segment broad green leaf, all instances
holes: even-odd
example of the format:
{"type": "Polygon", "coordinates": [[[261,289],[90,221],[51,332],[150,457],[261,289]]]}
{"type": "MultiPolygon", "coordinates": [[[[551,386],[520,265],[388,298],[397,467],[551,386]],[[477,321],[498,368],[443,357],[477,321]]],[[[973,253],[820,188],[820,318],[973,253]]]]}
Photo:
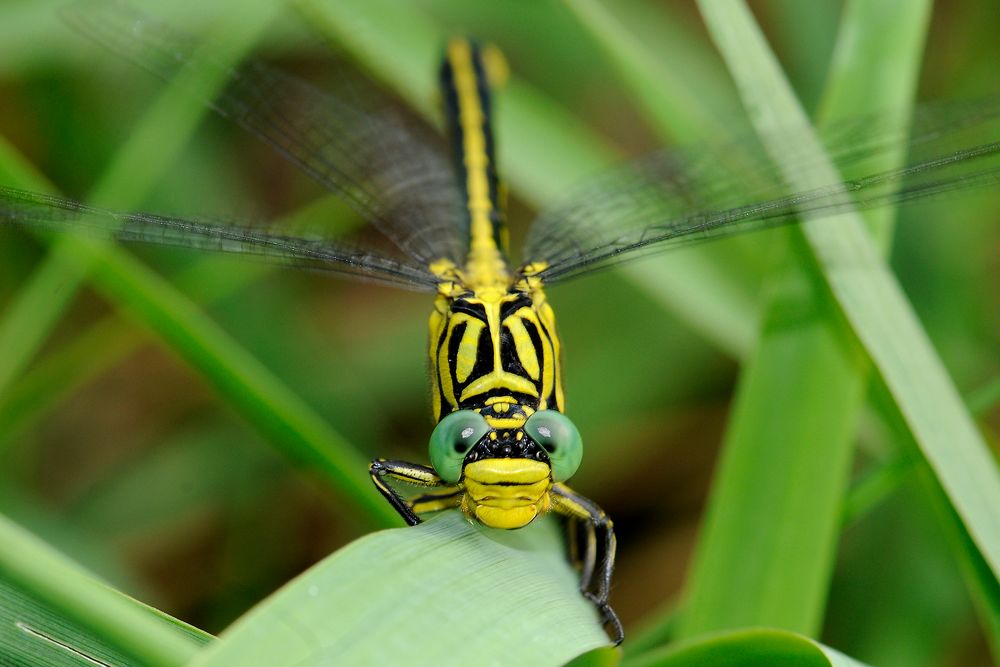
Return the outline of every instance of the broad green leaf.
{"type": "Polygon", "coordinates": [[[609,644],[594,606],[579,593],[577,576],[566,562],[562,541],[554,524],[543,520],[517,531],[496,531],[472,525],[458,511],[448,511],[418,526],[375,532],[350,544],[307,571],[234,623],[212,646],[191,663],[191,667],[214,667],[256,664],[273,666],[315,664],[371,665],[400,664],[460,664],[561,665],[579,654],[609,644]]]}
{"type": "Polygon", "coordinates": [[[771,667],[863,667],[862,663],[856,661],[832,649],[801,635],[781,630],[757,628],[697,637],[662,650],[648,653],[636,659],[625,659],[623,667],[700,667],[708,665],[715,667],[756,667],[764,665],[771,667]]]}
{"type": "Polygon", "coordinates": [[[14,664],[25,667],[60,665],[143,665],[151,667],[183,665],[212,637],[120,593],[97,580],[78,566],[5,518],[0,516],[0,664],[14,664]]]}

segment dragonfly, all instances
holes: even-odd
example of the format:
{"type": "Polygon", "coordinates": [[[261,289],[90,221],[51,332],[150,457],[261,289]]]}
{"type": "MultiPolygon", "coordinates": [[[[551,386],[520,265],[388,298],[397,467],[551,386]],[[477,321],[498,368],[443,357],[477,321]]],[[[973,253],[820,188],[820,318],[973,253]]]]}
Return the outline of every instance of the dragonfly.
{"type": "MultiPolygon", "coordinates": [[[[496,51],[464,37],[447,42],[439,71],[444,134],[424,122],[354,68],[343,66],[321,87],[258,60],[223,66],[197,38],[115,0],[85,3],[65,16],[80,31],[167,81],[190,67],[215,68],[226,82],[220,95],[205,102],[220,115],[262,140],[360,213],[382,237],[346,239],[319,232],[299,233],[265,225],[218,222],[96,208],[73,200],[0,186],[0,225],[97,235],[126,243],[162,245],[229,253],[433,294],[428,351],[434,427],[429,438],[429,465],[378,458],[369,465],[374,486],[408,524],[415,525],[427,514],[456,508],[473,521],[491,528],[518,529],[549,513],[565,519],[570,555],[580,575],[580,592],[595,604],[612,639],[620,644],[625,632],[609,602],[617,542],[611,519],[597,504],[567,486],[583,459],[583,439],[566,411],[562,349],[553,309],[544,291],[550,285],[652,253],[854,209],[871,208],[998,184],[1000,98],[920,107],[904,127],[869,116],[840,122],[824,135],[831,159],[850,178],[791,193],[765,151],[751,139],[661,150],[626,162],[590,178],[537,216],[528,231],[519,263],[511,259],[504,185],[498,169],[492,102],[503,70],[496,51]],[[909,155],[904,167],[888,171],[865,169],[899,150],[909,155]]],[[[808,157],[793,165],[800,170],[815,167],[808,157]]],[[[813,129],[787,129],[789,136],[813,129]]]]}

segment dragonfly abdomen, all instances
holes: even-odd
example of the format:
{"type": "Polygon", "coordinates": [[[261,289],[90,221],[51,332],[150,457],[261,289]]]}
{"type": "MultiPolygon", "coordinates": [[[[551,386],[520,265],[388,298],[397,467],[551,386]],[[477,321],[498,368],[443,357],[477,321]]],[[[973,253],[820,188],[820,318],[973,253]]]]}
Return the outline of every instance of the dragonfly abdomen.
{"type": "Polygon", "coordinates": [[[476,284],[498,286],[510,281],[506,258],[507,252],[505,216],[496,164],[491,118],[490,87],[481,51],[473,41],[458,38],[449,42],[441,70],[441,82],[447,127],[452,144],[456,168],[464,197],[469,249],[466,271],[469,281],[476,284]]]}

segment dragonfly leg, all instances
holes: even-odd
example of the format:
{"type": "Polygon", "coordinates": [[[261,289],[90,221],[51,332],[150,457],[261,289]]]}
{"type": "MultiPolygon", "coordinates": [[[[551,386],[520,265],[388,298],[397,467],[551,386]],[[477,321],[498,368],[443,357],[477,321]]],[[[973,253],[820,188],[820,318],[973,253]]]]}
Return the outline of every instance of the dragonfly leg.
{"type": "Polygon", "coordinates": [[[572,521],[577,521],[585,532],[584,554],[580,560],[581,570],[581,589],[586,596],[593,601],[600,611],[604,621],[609,628],[617,646],[624,638],[624,632],[620,621],[608,602],[616,549],[616,540],[611,519],[595,504],[562,484],[557,484],[553,486],[553,511],[568,517],[572,521]],[[597,547],[599,543],[601,547],[600,564],[598,568],[597,547]]]}
{"type": "Polygon", "coordinates": [[[582,593],[589,593],[593,579],[597,556],[597,542],[596,529],[593,522],[571,516],[567,518],[567,538],[569,543],[570,559],[573,564],[579,568],[580,574],[580,588],[582,593]]]}
{"type": "Polygon", "coordinates": [[[451,505],[441,503],[455,502],[451,497],[452,490],[457,496],[457,490],[444,482],[431,467],[395,460],[375,459],[370,463],[369,470],[374,485],[405,521],[409,525],[416,525],[422,522],[417,512],[443,509],[451,505]],[[446,487],[441,494],[425,494],[412,501],[408,501],[386,483],[385,477],[415,486],[430,487],[446,487]]]}
{"type": "Polygon", "coordinates": [[[409,500],[408,502],[414,513],[418,514],[443,510],[460,506],[462,497],[463,490],[457,486],[446,486],[440,490],[424,494],[409,500]]]}

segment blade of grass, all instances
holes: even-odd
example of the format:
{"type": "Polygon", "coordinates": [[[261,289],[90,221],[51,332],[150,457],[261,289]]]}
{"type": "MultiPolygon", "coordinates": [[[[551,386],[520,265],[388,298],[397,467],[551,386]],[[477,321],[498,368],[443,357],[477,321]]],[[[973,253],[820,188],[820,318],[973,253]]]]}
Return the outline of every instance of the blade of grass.
{"type": "Polygon", "coordinates": [[[744,366],[694,561],[689,577],[678,635],[686,638],[708,631],[751,625],[769,625],[814,635],[819,631],[839,530],[839,509],[850,460],[854,420],[861,403],[863,365],[838,329],[835,312],[826,306],[813,274],[786,266],[775,279],[782,283],[772,288],[758,347],[744,366]]]}
{"type": "Polygon", "coordinates": [[[578,19],[601,45],[627,84],[636,102],[661,139],[668,143],[675,141],[689,142],[695,137],[723,136],[733,131],[717,117],[718,110],[707,109],[699,95],[699,87],[694,86],[685,78],[683,69],[675,66],[673,62],[656,59],[633,35],[618,17],[597,0],[566,0],[567,4],[578,19]]]}
{"type": "MultiPolygon", "coordinates": [[[[122,360],[149,340],[145,334],[116,315],[110,315],[91,325],[29,369],[18,382],[0,398],[0,453],[10,446],[24,430],[85,383],[122,360]]],[[[231,281],[220,280],[215,261],[206,260],[172,277],[173,281],[183,293],[191,295],[200,304],[220,299],[263,277],[270,267],[260,264],[251,264],[237,272],[230,273],[231,281]]]]}
{"type": "Polygon", "coordinates": [[[576,575],[567,563],[555,523],[541,520],[519,531],[482,530],[468,523],[459,511],[448,511],[419,526],[378,532],[362,538],[322,561],[245,615],[224,632],[217,642],[191,663],[192,667],[215,667],[253,664],[282,665],[325,664],[465,664],[560,665],[583,652],[609,644],[592,605],[579,593],[576,575]]]}
{"type": "Polygon", "coordinates": [[[55,649],[57,655],[66,649],[69,637],[78,634],[105,650],[108,645],[132,657],[137,665],[170,666],[186,664],[211,637],[196,629],[136,601],[108,587],[4,517],[0,516],[0,583],[19,595],[13,597],[3,596],[2,615],[17,616],[0,631],[0,650],[29,657],[55,649]],[[67,627],[64,619],[83,630],[82,634],[67,627]],[[54,640],[64,644],[62,648],[52,646],[54,640]]]}
{"type": "Polygon", "coordinates": [[[283,383],[167,282],[137,261],[122,253],[106,254],[104,247],[81,240],[77,247],[89,263],[98,289],[118,303],[140,323],[151,328],[203,375],[229,402],[273,444],[294,459],[321,472],[344,498],[360,511],[364,520],[374,526],[398,525],[400,518],[372,489],[367,474],[367,461],[283,383]]]}
{"type": "MultiPolygon", "coordinates": [[[[400,523],[394,512],[373,492],[365,474],[367,461],[280,381],[160,277],[113,246],[86,239],[60,237],[48,259],[18,295],[0,325],[0,333],[11,336],[0,341],[12,363],[0,373],[0,394],[33,355],[84,275],[84,267],[90,267],[100,289],[168,342],[253,424],[288,455],[321,471],[371,525],[383,527],[400,523]]],[[[134,143],[162,156],[152,139],[165,143],[161,151],[172,155],[171,141],[181,144],[180,138],[190,133],[204,106],[192,92],[192,87],[204,96],[221,82],[202,72],[192,71],[193,80],[178,80],[165,92],[135,136],[134,143]],[[179,116],[177,126],[169,125],[173,112],[179,116]],[[166,131],[172,127],[180,136],[166,131]]],[[[137,201],[138,191],[150,184],[154,170],[133,164],[146,154],[129,142],[112,168],[113,174],[97,189],[99,196],[137,201]]],[[[226,57],[236,59],[249,47],[254,36],[266,25],[274,9],[268,2],[240,8],[237,20],[226,23],[226,57]]],[[[161,169],[170,163],[160,159],[161,169]]],[[[14,184],[32,188],[38,184],[14,184]]]]}
{"type": "MultiPolygon", "coordinates": [[[[14,442],[18,434],[85,383],[121,360],[148,339],[137,330],[114,314],[89,327],[59,349],[53,352],[33,368],[0,399],[0,453],[14,442]]],[[[235,293],[253,282],[260,281],[275,268],[261,263],[246,263],[240,270],[221,274],[216,269],[216,258],[208,258],[173,275],[170,279],[182,293],[189,295],[200,304],[210,303],[235,293]]],[[[292,213],[286,220],[307,219],[316,211],[324,212],[327,221],[345,233],[361,224],[360,220],[351,214],[339,219],[332,218],[326,208],[330,197],[324,197],[292,213]]],[[[0,154],[0,171],[6,159],[0,154]]],[[[23,182],[14,177],[6,181],[23,182]]],[[[0,152],[5,145],[0,139],[0,152]]]]}
{"type": "MultiPolygon", "coordinates": [[[[995,575],[1000,575],[1000,476],[995,462],[899,286],[887,268],[857,216],[844,214],[831,222],[807,222],[802,228],[847,319],[892,393],[923,454],[995,575]]],[[[758,131],[766,135],[776,121],[804,122],[802,113],[783,81],[745,5],[731,1],[701,0],[701,5],[712,33],[737,80],[758,131]]],[[[833,180],[832,167],[824,173],[785,173],[786,178],[795,189],[808,188],[816,177],[833,180]]],[[[779,166],[789,147],[767,140],[768,147],[779,166]]],[[[795,149],[822,156],[819,144],[806,146],[801,139],[795,149]]]]}
{"type": "MultiPolygon", "coordinates": [[[[684,635],[744,624],[776,625],[810,633],[817,631],[836,542],[840,500],[846,477],[854,419],[861,400],[863,363],[838,325],[836,312],[824,305],[827,296],[815,271],[791,267],[773,286],[761,339],[745,370],[714,490],[690,595],[693,601],[683,616],[681,630],[684,635]]],[[[854,26],[872,17],[848,13],[841,35],[853,50],[841,52],[841,60],[868,62],[876,45],[879,57],[895,64],[911,63],[897,85],[882,88],[877,76],[835,77],[829,86],[839,100],[864,101],[893,108],[904,104],[911,94],[925,10],[911,4],[909,16],[898,21],[892,34],[854,34],[854,26]]],[[[680,124],[664,127],[671,120],[646,92],[663,83],[647,52],[622,36],[614,19],[590,0],[571,0],[570,5],[608,51],[634,89],[637,102],[663,132],[690,131],[689,113],[679,113],[680,124]]]]}
{"type": "Polygon", "coordinates": [[[698,637],[662,650],[648,653],[636,658],[626,658],[622,667],[699,667],[705,665],[716,667],[755,667],[759,665],[798,667],[864,667],[861,663],[804,636],[785,631],[765,628],[739,631],[698,637]]]}
{"type": "MultiPolygon", "coordinates": [[[[220,78],[191,67],[153,104],[94,189],[92,199],[98,203],[110,203],[123,208],[138,204],[157,176],[168,168],[204,113],[204,109],[192,91],[208,95],[221,84],[220,78]]],[[[0,348],[7,352],[0,361],[0,395],[7,388],[34,356],[42,342],[72,298],[86,271],[86,267],[78,264],[80,257],[74,254],[75,239],[61,236],[52,243],[50,255],[38,269],[30,282],[21,289],[0,324],[0,348]]],[[[255,36],[268,21],[270,12],[259,10],[259,3],[254,5],[258,10],[245,12],[242,21],[235,23],[226,41],[229,58],[235,60],[251,45],[255,36]]],[[[39,183],[30,182],[22,187],[38,189],[39,183]]]]}
{"type": "MultiPolygon", "coordinates": [[[[842,498],[845,490],[855,424],[864,398],[864,378],[867,365],[842,325],[814,264],[792,234],[796,254],[771,284],[772,293],[759,346],[744,370],[686,596],[689,601],[678,632],[682,636],[742,625],[773,625],[815,635],[819,631],[836,549],[842,498]]],[[[927,3],[895,3],[884,8],[898,19],[886,26],[870,3],[848,3],[838,37],[839,68],[835,67],[825,93],[831,116],[841,115],[844,109],[903,109],[912,97],[928,10],[927,3]],[[897,85],[885,87],[875,68],[863,66],[867,62],[891,62],[896,69],[897,85]]],[[[754,77],[778,79],[781,73],[760,65],[736,78],[744,89],[754,77]]],[[[718,42],[722,12],[705,5],[702,10],[718,42]]],[[[889,169],[897,165],[902,156],[889,156],[879,167],[889,169]]],[[[774,121],[778,128],[795,126],[787,114],[774,121]]],[[[761,40],[754,45],[763,54],[767,48],[761,40]]]]}
{"type": "Polygon", "coordinates": [[[875,385],[871,402],[885,425],[888,438],[894,440],[895,458],[878,468],[875,476],[882,477],[881,471],[886,468],[902,471],[886,481],[900,482],[916,476],[923,491],[921,499],[929,506],[943,532],[945,540],[971,598],[986,639],[995,661],[1000,659],[1000,580],[995,576],[944,492],[939,480],[923,457],[915,440],[887,387],[880,383],[875,385]]]}

